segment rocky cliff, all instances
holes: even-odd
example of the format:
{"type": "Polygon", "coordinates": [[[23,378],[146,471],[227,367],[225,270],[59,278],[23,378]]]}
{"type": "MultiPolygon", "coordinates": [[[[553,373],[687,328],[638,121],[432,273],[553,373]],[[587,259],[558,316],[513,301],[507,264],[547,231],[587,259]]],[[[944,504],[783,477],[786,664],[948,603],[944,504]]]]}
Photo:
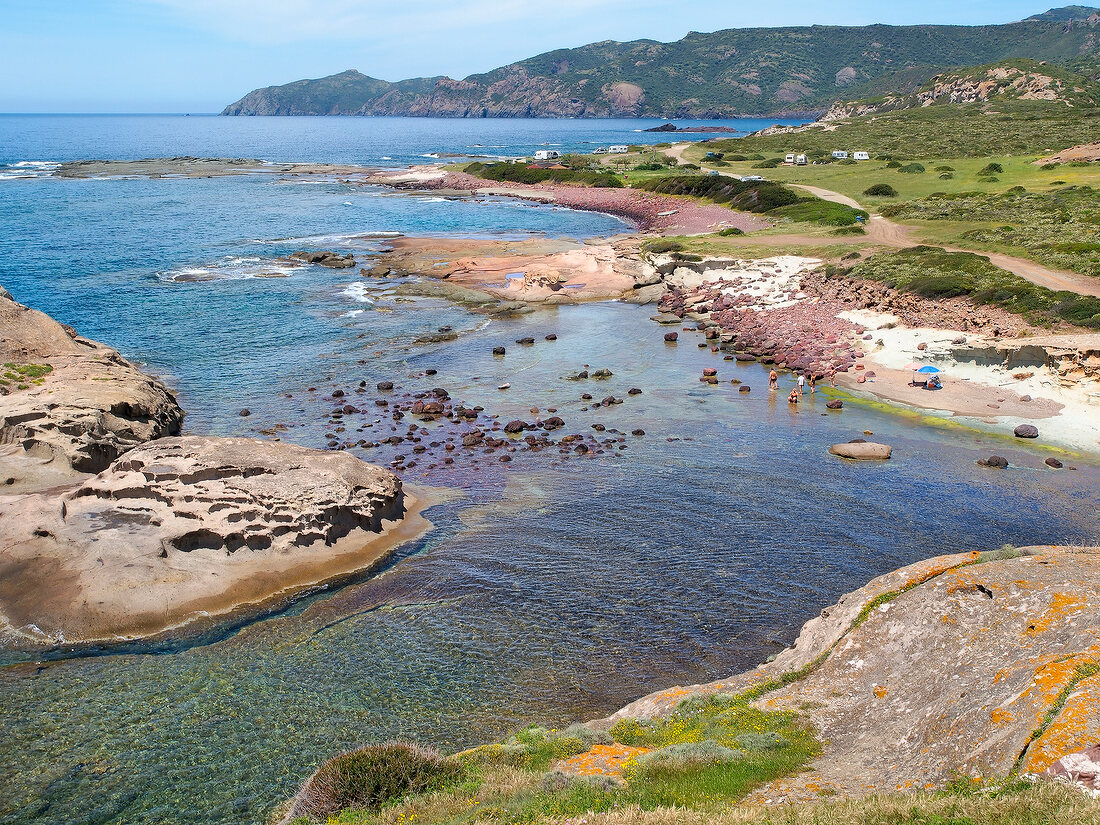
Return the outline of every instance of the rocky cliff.
{"type": "Polygon", "coordinates": [[[1066,13],[1004,25],[982,26],[924,26],[808,27],[733,29],[709,33],[691,33],[673,44],[646,40],[627,42],[605,41],[574,49],[561,49],[457,81],[448,77],[418,78],[391,83],[350,70],[323,78],[257,89],[224,109],[224,115],[389,115],[467,117],[665,117],[723,118],[744,115],[802,114],[822,111],[838,99],[911,90],[944,68],[1020,57],[1056,61],[1078,60],[1099,50],[1100,19],[1093,12],[1057,10],[1066,13]]]}

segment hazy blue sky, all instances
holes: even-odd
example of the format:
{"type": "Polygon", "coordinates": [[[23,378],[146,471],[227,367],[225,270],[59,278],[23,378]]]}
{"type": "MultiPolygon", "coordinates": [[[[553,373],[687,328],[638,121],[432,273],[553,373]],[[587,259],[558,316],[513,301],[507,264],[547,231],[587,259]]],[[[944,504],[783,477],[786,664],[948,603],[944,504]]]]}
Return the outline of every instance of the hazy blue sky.
{"type": "Polygon", "coordinates": [[[678,39],[688,32],[763,25],[910,23],[970,24],[1010,22],[1047,9],[1041,0],[896,0],[887,3],[868,0],[745,2],[734,0],[363,0],[0,0],[0,112],[213,112],[256,87],[327,75],[351,68],[388,80],[444,74],[459,78],[555,48],[576,46],[600,40],[678,39]]]}

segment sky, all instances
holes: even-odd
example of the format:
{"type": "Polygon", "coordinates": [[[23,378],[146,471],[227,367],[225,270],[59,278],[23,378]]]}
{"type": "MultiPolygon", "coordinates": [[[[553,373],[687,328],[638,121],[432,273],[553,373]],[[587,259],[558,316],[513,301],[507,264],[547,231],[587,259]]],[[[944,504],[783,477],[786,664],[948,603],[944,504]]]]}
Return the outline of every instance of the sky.
{"type": "Polygon", "coordinates": [[[254,88],[332,74],[351,68],[390,81],[417,76],[467,76],[547,51],[604,40],[677,40],[689,32],[756,26],[827,24],[841,25],[942,23],[959,24],[1005,23],[1047,10],[1042,0],[894,0],[882,4],[863,0],[785,0],[781,3],[734,0],[351,0],[0,0],[0,112],[216,112],[254,88]]]}

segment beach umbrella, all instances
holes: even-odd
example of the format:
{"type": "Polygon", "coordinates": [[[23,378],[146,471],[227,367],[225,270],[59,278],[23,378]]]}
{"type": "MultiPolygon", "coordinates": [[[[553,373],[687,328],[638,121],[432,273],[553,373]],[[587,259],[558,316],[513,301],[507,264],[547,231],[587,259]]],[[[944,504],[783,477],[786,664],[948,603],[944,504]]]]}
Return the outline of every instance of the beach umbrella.
{"type": "Polygon", "coordinates": [[[905,365],[904,369],[914,371],[916,371],[920,369],[922,365],[918,363],[914,362],[910,362],[909,364],[905,365]]]}
{"type": "Polygon", "coordinates": [[[939,369],[933,366],[927,365],[929,366],[923,366],[918,369],[917,372],[925,374],[932,374],[941,372],[939,369]]]}

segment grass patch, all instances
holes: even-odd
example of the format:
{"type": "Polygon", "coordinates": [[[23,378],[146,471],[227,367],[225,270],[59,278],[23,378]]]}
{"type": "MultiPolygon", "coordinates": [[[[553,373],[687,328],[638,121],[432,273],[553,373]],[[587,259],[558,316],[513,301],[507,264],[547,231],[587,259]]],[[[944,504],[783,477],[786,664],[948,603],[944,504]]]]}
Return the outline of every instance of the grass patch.
{"type": "Polygon", "coordinates": [[[893,253],[876,255],[856,265],[848,274],[854,278],[882,281],[895,288],[931,299],[943,299],[962,296],[979,304],[994,305],[1024,317],[1030,324],[1049,328],[1062,321],[1092,329],[1100,329],[1100,299],[1065,291],[1056,292],[1029,282],[991,264],[987,258],[968,252],[948,252],[937,247],[919,246],[893,253]]]}
{"type": "Polygon", "coordinates": [[[814,198],[805,198],[794,204],[767,211],[770,216],[782,217],[794,221],[841,227],[847,227],[857,224],[861,218],[866,221],[869,216],[865,210],[858,210],[846,205],[814,198]]]}
{"type": "Polygon", "coordinates": [[[977,564],[994,561],[1008,560],[1018,558],[1022,556],[1021,550],[1010,544],[1004,544],[1001,548],[991,551],[984,551],[979,554],[977,564]]]}
{"type": "Polygon", "coordinates": [[[48,364],[26,364],[4,363],[0,375],[0,386],[9,387],[13,382],[19,390],[29,389],[31,384],[40,385],[44,383],[45,376],[53,372],[53,367],[48,364]]]}

